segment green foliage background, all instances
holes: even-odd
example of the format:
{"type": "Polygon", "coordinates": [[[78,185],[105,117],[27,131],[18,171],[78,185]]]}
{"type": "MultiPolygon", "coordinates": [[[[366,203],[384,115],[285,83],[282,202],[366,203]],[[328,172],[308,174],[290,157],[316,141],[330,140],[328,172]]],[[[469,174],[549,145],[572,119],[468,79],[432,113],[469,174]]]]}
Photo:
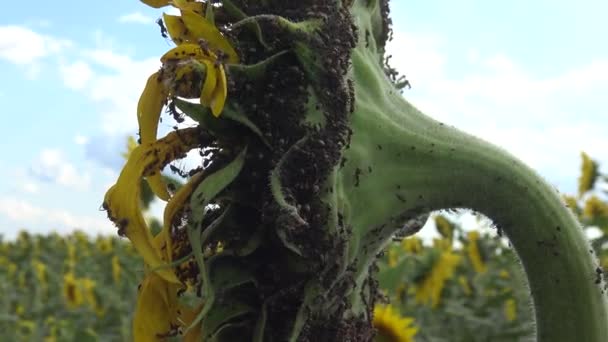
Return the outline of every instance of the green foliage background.
{"type": "MultiPolygon", "coordinates": [[[[378,276],[385,302],[389,303],[404,316],[413,317],[419,329],[415,341],[514,341],[529,340],[534,331],[532,307],[523,272],[507,240],[500,238],[481,220],[477,226],[464,227],[457,222],[458,215],[438,216],[434,218],[438,228],[433,242],[419,240],[420,245],[412,250],[412,238],[395,242],[380,256],[378,276]],[[440,288],[437,305],[417,300],[415,294],[430,283],[440,288]],[[446,252],[458,259],[456,265],[449,270],[441,267],[441,255],[446,252]],[[485,271],[473,262],[469,248],[472,243],[476,244],[485,271]],[[434,281],[425,281],[434,272],[441,275],[434,281]],[[471,231],[477,231],[478,239],[472,242],[471,231]]],[[[91,238],[80,231],[66,237],[55,234],[40,236],[21,232],[16,241],[0,241],[0,341],[130,341],[131,317],[135,305],[138,282],[143,278],[143,263],[128,243],[116,237],[103,237],[91,238]],[[64,287],[66,274],[73,274],[76,280],[73,291],[78,291],[83,301],[71,306],[64,287]],[[116,278],[116,268],[113,263],[120,264],[120,277],[116,278]]],[[[608,267],[608,204],[606,200],[608,176],[599,172],[597,164],[583,153],[583,164],[579,181],[579,193],[575,196],[565,196],[565,200],[587,229],[596,229],[592,244],[604,268],[608,267]]],[[[598,269],[598,278],[607,275],[598,269]]],[[[149,199],[143,199],[146,207],[149,199]]]]}

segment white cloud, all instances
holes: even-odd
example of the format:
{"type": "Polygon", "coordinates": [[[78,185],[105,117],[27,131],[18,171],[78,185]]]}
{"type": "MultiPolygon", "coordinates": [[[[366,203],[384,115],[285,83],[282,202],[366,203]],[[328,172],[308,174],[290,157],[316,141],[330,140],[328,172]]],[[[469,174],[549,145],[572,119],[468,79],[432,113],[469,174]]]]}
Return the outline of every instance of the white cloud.
{"type": "Polygon", "coordinates": [[[140,12],[135,12],[123,15],[118,18],[118,21],[122,23],[128,23],[147,24],[152,23],[154,20],[150,17],[145,15],[140,12]]]}
{"type": "Polygon", "coordinates": [[[84,88],[93,76],[93,72],[88,63],[81,61],[77,61],[70,64],[60,65],[60,72],[64,83],[67,87],[75,90],[79,90],[84,88]]]}
{"type": "Polygon", "coordinates": [[[388,52],[394,56],[390,63],[408,77],[413,87],[404,92],[405,98],[430,116],[453,125],[503,147],[536,169],[553,183],[561,187],[567,186],[572,190],[578,173],[579,153],[583,149],[601,161],[607,162],[608,141],[605,134],[608,130],[604,101],[608,88],[608,60],[599,60],[552,75],[537,76],[504,53],[488,53],[479,49],[462,49],[462,56],[469,64],[470,73],[460,76],[451,76],[446,66],[452,57],[456,60],[459,56],[444,52],[442,40],[432,35],[411,33],[395,30],[394,39],[389,45],[388,52]]]}
{"type": "Polygon", "coordinates": [[[27,182],[23,184],[23,190],[28,193],[34,194],[38,193],[39,189],[38,185],[36,183],[32,182],[27,182]]]}
{"type": "Polygon", "coordinates": [[[74,142],[78,145],[85,145],[88,143],[89,139],[88,137],[80,134],[76,134],[74,138],[74,142]]]}
{"type": "Polygon", "coordinates": [[[136,108],[138,100],[148,77],[161,67],[157,57],[140,60],[135,60],[127,55],[121,54],[109,48],[90,49],[81,52],[86,59],[89,69],[97,70],[89,78],[88,82],[79,89],[93,101],[99,105],[98,109],[101,113],[100,120],[100,127],[103,134],[110,136],[118,134],[124,135],[125,133],[134,134],[137,130],[136,108]],[[103,67],[100,71],[98,67],[103,67]]]}
{"type": "Polygon", "coordinates": [[[91,175],[87,172],[79,172],[74,165],[67,161],[61,151],[57,149],[44,148],[41,152],[38,159],[30,169],[32,176],[43,181],[54,183],[76,190],[86,190],[89,188],[91,181],[91,175]]]}
{"type": "MultiPolygon", "coordinates": [[[[0,215],[12,222],[11,223],[25,228],[32,233],[48,233],[52,231],[56,231],[60,233],[70,233],[76,230],[84,230],[90,234],[97,233],[116,233],[110,221],[104,218],[105,213],[101,212],[96,216],[78,215],[61,208],[48,208],[37,206],[28,201],[11,197],[0,197],[0,215]]],[[[15,232],[17,230],[11,230],[7,233],[15,232]]]]}
{"type": "Polygon", "coordinates": [[[12,63],[23,66],[30,66],[34,68],[40,68],[36,64],[42,59],[54,55],[59,55],[63,50],[72,46],[72,42],[64,39],[60,39],[46,35],[40,34],[25,27],[10,25],[8,26],[0,26],[0,59],[4,59],[12,63]]]}

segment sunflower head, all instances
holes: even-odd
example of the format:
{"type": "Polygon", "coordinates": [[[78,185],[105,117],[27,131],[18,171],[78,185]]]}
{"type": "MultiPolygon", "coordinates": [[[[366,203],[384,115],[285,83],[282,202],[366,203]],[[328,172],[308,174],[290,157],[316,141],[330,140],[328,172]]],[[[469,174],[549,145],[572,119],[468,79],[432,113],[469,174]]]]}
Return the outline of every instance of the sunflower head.
{"type": "Polygon", "coordinates": [[[83,298],[81,290],[77,280],[75,276],[72,272],[69,272],[64,275],[63,293],[64,299],[69,309],[73,309],[80,306],[83,302],[83,298]]]}
{"type": "Polygon", "coordinates": [[[578,194],[580,198],[586,192],[593,189],[598,176],[598,167],[597,163],[593,160],[583,151],[581,154],[582,161],[581,170],[581,174],[579,178],[578,185],[578,194]]]}
{"type": "Polygon", "coordinates": [[[376,330],[375,342],[411,342],[419,329],[413,325],[414,319],[409,317],[403,317],[390,305],[376,305],[374,309],[374,314],[373,325],[376,330]]]}

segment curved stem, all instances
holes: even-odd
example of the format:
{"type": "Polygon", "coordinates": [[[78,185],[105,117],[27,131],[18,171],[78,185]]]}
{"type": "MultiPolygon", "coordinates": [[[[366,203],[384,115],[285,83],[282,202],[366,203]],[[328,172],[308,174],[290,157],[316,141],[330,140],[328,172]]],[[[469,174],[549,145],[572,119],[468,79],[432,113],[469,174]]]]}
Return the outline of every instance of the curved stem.
{"type": "Polygon", "coordinates": [[[351,261],[356,256],[367,255],[364,259],[368,260],[384,246],[393,232],[403,224],[404,218],[431,210],[454,208],[469,208],[487,215],[509,237],[525,268],[536,312],[537,335],[538,341],[608,341],[608,303],[603,283],[597,276],[597,261],[579,223],[566,207],[555,190],[531,169],[503,150],[481,140],[426,117],[406,101],[389,85],[381,69],[367,63],[371,59],[364,50],[357,50],[353,56],[356,84],[366,85],[356,88],[357,108],[352,119],[353,135],[350,148],[345,152],[346,163],[341,171],[341,182],[348,208],[348,219],[362,242],[351,249],[351,261]],[[374,199],[361,202],[361,197],[374,199]]]}

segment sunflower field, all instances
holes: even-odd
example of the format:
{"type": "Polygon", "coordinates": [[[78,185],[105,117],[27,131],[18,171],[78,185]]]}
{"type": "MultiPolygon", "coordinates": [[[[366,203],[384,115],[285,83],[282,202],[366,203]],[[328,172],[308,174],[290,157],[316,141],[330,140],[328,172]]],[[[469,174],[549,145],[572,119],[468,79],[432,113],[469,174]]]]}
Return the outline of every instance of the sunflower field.
{"type": "Polygon", "coordinates": [[[0,261],[0,288],[3,294],[0,298],[0,341],[131,341],[131,313],[137,293],[137,282],[143,272],[140,259],[129,244],[117,238],[101,236],[92,239],[83,232],[76,232],[68,236],[53,234],[45,236],[31,235],[23,230],[15,241],[2,241],[0,261]]]}
{"type": "MultiPolygon", "coordinates": [[[[380,256],[378,274],[381,299],[374,311],[377,341],[405,342],[410,341],[527,341],[535,332],[533,310],[524,275],[515,253],[500,231],[489,229],[490,224],[481,219],[473,226],[460,222],[459,215],[442,213],[431,216],[437,231],[433,239],[410,237],[396,241],[380,256]]],[[[137,295],[138,283],[144,273],[141,260],[130,243],[116,237],[103,236],[91,237],[82,232],[76,232],[68,236],[51,235],[31,235],[23,230],[15,241],[0,241],[0,341],[132,341],[131,324],[137,295]]],[[[583,152],[578,194],[563,197],[592,236],[592,245],[604,268],[608,267],[608,204],[606,200],[608,175],[600,173],[597,163],[583,152]]],[[[598,282],[607,275],[597,268],[598,282]]]]}
{"type": "MultiPolygon", "coordinates": [[[[501,238],[501,232],[491,228],[489,220],[479,220],[477,226],[464,226],[458,222],[458,215],[435,215],[433,219],[436,230],[435,238],[427,242],[415,236],[393,243],[385,252],[379,265],[379,279],[387,304],[376,317],[375,325],[379,332],[387,336],[386,341],[531,341],[535,331],[533,309],[524,273],[517,256],[506,238],[501,238]],[[408,337],[415,333],[415,338],[408,337]]],[[[601,277],[608,278],[603,270],[608,268],[608,186],[608,176],[599,172],[597,163],[586,154],[582,153],[581,175],[578,181],[578,194],[573,196],[565,195],[564,199],[580,220],[592,239],[593,251],[601,261],[602,268],[598,268],[596,283],[600,283],[601,277]]]]}

